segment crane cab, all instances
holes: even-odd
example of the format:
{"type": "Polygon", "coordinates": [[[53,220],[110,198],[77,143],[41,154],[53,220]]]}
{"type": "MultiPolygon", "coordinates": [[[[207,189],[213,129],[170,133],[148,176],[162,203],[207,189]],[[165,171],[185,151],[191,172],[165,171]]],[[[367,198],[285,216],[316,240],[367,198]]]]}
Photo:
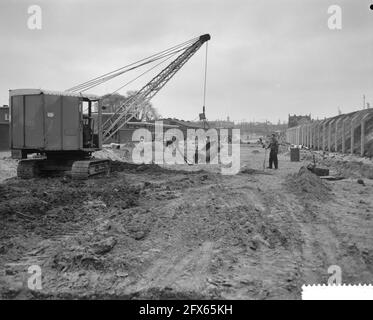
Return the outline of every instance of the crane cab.
{"type": "Polygon", "coordinates": [[[18,158],[26,158],[28,153],[36,153],[71,152],[75,151],[82,152],[91,152],[101,149],[101,143],[100,135],[101,129],[101,110],[98,96],[90,95],[76,94],[65,92],[50,91],[35,89],[19,89],[15,90],[10,90],[10,112],[11,116],[10,135],[10,145],[13,155],[18,158]]]}
{"type": "Polygon", "coordinates": [[[19,89],[10,91],[9,97],[10,113],[10,145],[13,158],[24,159],[20,161],[19,166],[22,170],[18,170],[21,176],[33,176],[33,174],[23,174],[22,166],[31,166],[35,173],[57,171],[67,171],[73,167],[74,162],[82,160],[90,161],[92,152],[100,150],[102,145],[101,122],[101,108],[98,96],[93,95],[35,89],[19,89]],[[39,154],[40,159],[27,159],[29,154],[39,154]]]}

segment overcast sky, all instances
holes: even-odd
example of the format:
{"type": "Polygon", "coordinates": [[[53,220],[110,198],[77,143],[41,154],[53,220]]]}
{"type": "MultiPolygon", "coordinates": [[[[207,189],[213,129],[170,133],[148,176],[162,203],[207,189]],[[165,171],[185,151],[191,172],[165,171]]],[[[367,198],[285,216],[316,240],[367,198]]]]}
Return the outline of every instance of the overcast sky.
{"type": "MultiPolygon", "coordinates": [[[[373,1],[365,0],[141,0],[50,0],[46,1],[0,0],[0,104],[8,104],[8,90],[18,88],[43,88],[55,90],[64,90],[74,85],[205,33],[211,33],[209,45],[206,113],[209,120],[224,119],[228,116],[234,120],[287,120],[288,113],[309,114],[321,118],[336,115],[339,107],[344,113],[362,108],[364,94],[373,107],[373,12],[368,9],[373,1]],[[27,28],[28,7],[35,4],[42,8],[42,30],[31,30],[27,28]],[[329,16],[328,7],[335,4],[342,7],[342,30],[330,30],[327,23],[329,16]]],[[[205,49],[201,48],[152,101],[162,116],[193,120],[201,112],[203,101],[203,74],[205,49]]],[[[99,94],[111,92],[134,76],[129,75],[90,92],[99,94]]],[[[129,89],[140,89],[145,80],[134,83],[129,89]]]]}

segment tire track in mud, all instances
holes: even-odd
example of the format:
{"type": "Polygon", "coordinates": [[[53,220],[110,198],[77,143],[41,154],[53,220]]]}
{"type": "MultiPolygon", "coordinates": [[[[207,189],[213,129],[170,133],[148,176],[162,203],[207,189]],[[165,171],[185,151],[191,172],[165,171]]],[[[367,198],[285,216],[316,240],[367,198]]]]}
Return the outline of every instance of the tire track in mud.
{"type": "Polygon", "coordinates": [[[373,223],[372,218],[373,206],[370,200],[366,195],[371,194],[373,187],[372,182],[367,182],[367,186],[362,186],[358,184],[353,180],[342,180],[330,184],[334,195],[333,200],[327,203],[319,203],[318,211],[326,217],[325,221],[320,227],[321,231],[326,224],[334,236],[335,251],[334,264],[340,266],[342,270],[342,281],[349,284],[368,283],[373,283],[373,223]]]}
{"type": "MultiPolygon", "coordinates": [[[[258,298],[279,297],[285,293],[293,297],[298,297],[300,293],[300,283],[302,260],[301,256],[293,253],[301,251],[299,238],[302,238],[301,227],[296,215],[289,214],[289,208],[284,203],[290,202],[293,206],[296,199],[287,200],[277,191],[267,189],[259,191],[255,184],[247,185],[247,180],[235,177],[230,183],[220,181],[211,186],[193,192],[199,194],[193,200],[199,203],[204,203],[204,207],[199,209],[198,214],[209,211],[208,202],[212,200],[214,215],[223,216],[232,223],[235,219],[235,215],[250,215],[252,210],[257,213],[259,221],[253,220],[254,225],[259,222],[259,230],[254,230],[254,234],[249,237],[242,237],[242,233],[248,232],[242,226],[239,221],[234,227],[234,231],[225,238],[215,239],[214,252],[210,259],[211,263],[210,269],[216,272],[205,273],[205,278],[218,290],[220,297],[233,298],[258,298]],[[273,290],[274,286],[284,289],[273,290]],[[254,246],[250,247],[253,239],[254,246]],[[271,196],[266,196],[268,192],[271,196]]],[[[175,272],[176,278],[180,271],[180,267],[186,266],[184,259],[167,259],[175,266],[164,272],[158,280],[158,285],[168,274],[175,272]]],[[[186,260],[191,263],[190,259],[201,259],[200,255],[191,254],[186,260]]],[[[165,265],[166,257],[155,268],[156,272],[165,265]]],[[[212,224],[218,223],[208,215],[208,221],[212,224]]],[[[180,229],[179,225],[175,227],[176,231],[180,229]]],[[[299,205],[299,210],[303,207],[299,205]]]]}
{"type": "Polygon", "coordinates": [[[256,290],[254,298],[264,298],[268,299],[289,297],[294,298],[300,298],[300,292],[298,285],[300,274],[300,260],[297,251],[299,251],[299,241],[300,233],[298,224],[288,212],[287,200],[283,197],[283,192],[273,188],[274,183],[273,179],[277,180],[277,176],[261,176],[260,180],[257,179],[252,185],[248,185],[246,177],[242,178],[240,182],[232,181],[237,188],[245,194],[246,201],[250,203],[254,203],[259,210],[261,218],[261,223],[265,225],[270,232],[265,232],[264,236],[273,241],[265,241],[263,245],[255,253],[255,257],[256,261],[250,261],[251,265],[247,268],[255,280],[256,286],[262,286],[261,290],[256,290]],[[263,180],[268,182],[263,184],[263,180]]]}
{"type": "MultiPolygon", "coordinates": [[[[182,188],[183,193],[173,199],[165,199],[168,201],[158,201],[156,194],[147,205],[153,207],[153,215],[157,216],[157,221],[149,235],[147,241],[151,242],[153,247],[150,251],[157,251],[147,259],[148,266],[141,271],[140,279],[132,284],[126,291],[135,292],[137,296],[155,298],[163,297],[168,298],[206,298],[212,295],[206,288],[208,284],[206,280],[214,249],[215,242],[209,239],[202,225],[208,221],[201,211],[201,206],[195,206],[197,202],[205,205],[208,200],[208,194],[211,181],[194,188],[195,182],[191,186],[187,177],[182,177],[180,182],[188,188],[182,188]]],[[[216,176],[206,178],[204,173],[199,176],[194,174],[190,179],[200,181],[201,176],[203,181],[211,179],[215,182],[216,176]]],[[[175,183],[176,190],[180,189],[180,184],[175,183]]]]}
{"type": "Polygon", "coordinates": [[[285,175],[276,173],[269,177],[262,177],[257,189],[256,196],[266,207],[271,224],[272,223],[287,236],[287,244],[282,248],[277,248],[274,252],[274,257],[270,258],[267,257],[260,262],[264,264],[272,259],[274,266],[274,274],[278,274],[278,286],[290,289],[291,292],[296,292],[299,299],[300,297],[300,287],[304,284],[325,283],[328,275],[327,270],[329,266],[335,264],[337,260],[337,254],[339,245],[337,237],[333,229],[328,226],[335,224],[333,220],[324,213],[320,206],[314,203],[305,197],[293,192],[284,185],[285,175]]]}
{"type": "Polygon", "coordinates": [[[128,292],[136,292],[136,296],[156,298],[165,297],[169,298],[186,295],[192,298],[198,297],[202,298],[205,297],[206,281],[206,276],[212,256],[213,242],[205,242],[200,247],[193,249],[181,249],[179,253],[174,252],[172,255],[168,254],[156,259],[149,269],[147,269],[141,280],[132,287],[128,288],[128,292]],[[157,296],[154,296],[155,292],[157,296]]]}
{"type": "MultiPolygon", "coordinates": [[[[142,279],[130,291],[136,290],[145,293],[157,289],[158,294],[164,295],[166,290],[170,295],[170,288],[176,292],[190,292],[197,289],[197,296],[224,297],[224,291],[231,291],[235,289],[234,282],[246,282],[239,287],[248,287],[249,280],[246,275],[232,280],[231,271],[236,260],[235,256],[245,255],[247,250],[241,234],[244,230],[236,230],[237,235],[232,228],[240,228],[239,224],[234,218],[235,214],[240,215],[242,210],[247,209],[248,201],[237,197],[230,199],[230,194],[224,202],[222,194],[229,192],[220,179],[215,177],[214,183],[201,186],[184,192],[182,198],[169,201],[162,209],[163,214],[173,223],[167,225],[168,238],[154,241],[162,253],[158,256],[154,256],[150,266],[142,272],[142,279]]],[[[150,233],[150,238],[154,237],[159,238],[159,231],[150,233]]],[[[154,210],[154,214],[158,215],[159,208],[154,210]]]]}
{"type": "Polygon", "coordinates": [[[310,195],[299,189],[294,192],[294,189],[288,187],[287,177],[279,183],[283,190],[273,190],[275,207],[280,207],[282,212],[289,217],[286,222],[289,226],[289,237],[293,239],[295,244],[293,257],[297,262],[299,274],[294,280],[297,284],[298,289],[305,284],[311,284],[326,283],[327,275],[327,270],[329,266],[335,264],[338,244],[336,237],[329,225],[335,223],[320,210],[319,201],[314,199],[310,195]]]}
{"type": "Polygon", "coordinates": [[[209,282],[215,284],[221,296],[225,298],[266,298],[279,296],[285,292],[281,290],[273,291],[272,286],[282,287],[287,291],[291,291],[294,298],[296,294],[294,280],[299,278],[299,269],[291,250],[281,249],[290,245],[286,239],[287,235],[283,227],[285,224],[283,219],[289,216],[278,206],[274,209],[269,210],[266,199],[261,191],[256,191],[257,187],[253,184],[247,184],[247,179],[234,177],[231,182],[217,183],[209,189],[208,198],[216,202],[215,204],[231,222],[235,221],[235,215],[241,218],[227,238],[216,241],[211,269],[216,269],[209,277],[209,282]],[[245,221],[249,222],[249,229],[246,225],[245,221]],[[232,243],[232,239],[237,239],[236,243],[232,243]],[[279,230],[278,225],[283,226],[279,230]]]}
{"type": "MultiPolygon", "coordinates": [[[[359,219],[360,228],[352,228],[349,219],[345,216],[345,212],[349,210],[349,202],[345,203],[340,199],[347,198],[353,198],[354,188],[349,189],[349,195],[342,196],[337,183],[327,183],[315,176],[310,177],[316,181],[315,188],[319,188],[313,195],[312,189],[295,190],[292,188],[287,188],[296,198],[298,210],[289,210],[300,228],[303,242],[301,253],[303,266],[302,269],[302,280],[304,284],[326,284],[330,275],[328,273],[328,268],[333,265],[337,265],[346,271],[353,269],[357,278],[361,278],[366,270],[356,265],[358,257],[351,258],[345,243],[346,243],[345,236],[356,238],[355,234],[358,233],[363,225],[361,219],[359,219]],[[319,193],[319,190],[326,190],[331,189],[324,195],[319,193]]],[[[368,233],[360,239],[362,243],[366,243],[369,239],[368,233]]],[[[346,279],[351,279],[351,276],[345,277],[346,283],[352,283],[346,279]]],[[[285,186],[289,187],[287,184],[289,181],[285,179],[285,186]]],[[[371,231],[373,227],[371,223],[371,231]]]]}

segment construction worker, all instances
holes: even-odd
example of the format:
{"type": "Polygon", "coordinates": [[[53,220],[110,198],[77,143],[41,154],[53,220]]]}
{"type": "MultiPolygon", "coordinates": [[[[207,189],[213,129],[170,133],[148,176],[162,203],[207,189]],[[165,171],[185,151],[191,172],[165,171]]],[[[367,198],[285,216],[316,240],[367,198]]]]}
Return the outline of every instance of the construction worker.
{"type": "Polygon", "coordinates": [[[270,149],[269,161],[269,165],[268,169],[272,169],[273,163],[276,170],[277,168],[278,170],[278,160],[277,153],[278,155],[279,144],[275,134],[273,133],[268,146],[267,149],[270,149]]]}

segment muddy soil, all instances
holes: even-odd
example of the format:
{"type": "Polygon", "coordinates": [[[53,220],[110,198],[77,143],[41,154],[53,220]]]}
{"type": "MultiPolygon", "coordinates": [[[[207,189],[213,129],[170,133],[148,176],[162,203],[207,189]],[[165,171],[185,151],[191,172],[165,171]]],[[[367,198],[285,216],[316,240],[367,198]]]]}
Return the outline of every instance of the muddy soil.
{"type": "Polygon", "coordinates": [[[373,283],[373,181],[366,178],[358,184],[356,176],[337,181],[325,181],[300,168],[310,162],[291,163],[287,154],[280,155],[280,170],[263,170],[264,149],[250,145],[241,145],[242,172],[233,176],[222,176],[216,166],[180,166],[167,168],[113,162],[113,171],[109,177],[76,182],[66,178],[46,178],[23,181],[6,176],[0,186],[0,294],[3,299],[38,299],[42,298],[65,299],[75,298],[132,299],[300,299],[302,284],[327,283],[329,265],[341,266],[343,283],[373,283]],[[42,289],[35,291],[27,289],[28,269],[32,265],[40,265],[42,272],[42,289]]]}

